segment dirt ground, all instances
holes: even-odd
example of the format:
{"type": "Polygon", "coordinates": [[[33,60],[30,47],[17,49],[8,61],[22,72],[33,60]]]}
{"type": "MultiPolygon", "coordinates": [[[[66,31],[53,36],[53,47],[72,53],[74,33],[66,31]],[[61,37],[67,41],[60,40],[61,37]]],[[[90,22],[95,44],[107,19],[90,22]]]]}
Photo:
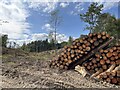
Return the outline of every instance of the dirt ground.
{"type": "Polygon", "coordinates": [[[2,78],[2,82],[0,82],[1,84],[1,88],[54,88],[52,89],[61,88],[120,88],[120,86],[110,84],[105,82],[92,80],[88,77],[84,78],[77,72],[73,70],[61,71],[60,71],[57,69],[53,69],[49,68],[49,63],[52,57],[52,53],[47,52],[45,53],[32,53],[28,55],[29,54],[9,55],[10,54],[4,55],[2,57],[2,65],[0,66],[2,69],[2,74],[0,77],[2,78]]]}

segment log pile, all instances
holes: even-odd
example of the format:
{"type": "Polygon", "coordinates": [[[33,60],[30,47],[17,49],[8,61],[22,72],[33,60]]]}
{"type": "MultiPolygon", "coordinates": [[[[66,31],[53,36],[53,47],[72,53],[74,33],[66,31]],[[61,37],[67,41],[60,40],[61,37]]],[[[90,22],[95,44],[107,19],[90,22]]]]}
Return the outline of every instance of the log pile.
{"type": "Polygon", "coordinates": [[[71,46],[65,46],[62,51],[62,53],[53,59],[50,64],[50,67],[54,68],[65,69],[71,69],[75,68],[75,70],[79,72],[84,76],[87,74],[91,76],[91,78],[96,78],[94,79],[106,81],[113,84],[120,84],[120,45],[117,45],[112,47],[108,47],[108,45],[115,39],[112,37],[110,37],[110,35],[104,32],[100,32],[102,33],[90,33],[90,34],[86,36],[75,40],[71,46]],[[81,66],[78,66],[79,65],[81,66]]]}
{"type": "Polygon", "coordinates": [[[94,76],[94,78],[108,82],[114,84],[119,84],[120,86],[120,45],[116,45],[118,46],[114,46],[110,48],[103,50],[104,49],[99,50],[99,53],[96,53],[94,56],[94,58],[92,58],[87,62],[82,65],[86,68],[86,70],[90,72],[92,79],[94,76]]]}
{"type": "Polygon", "coordinates": [[[110,83],[115,84],[119,84],[120,86],[120,65],[115,67],[116,68],[112,68],[116,65],[114,64],[112,65],[111,66],[107,71],[106,71],[102,73],[101,73],[97,76],[95,77],[97,78],[110,83]]]}
{"type": "Polygon", "coordinates": [[[64,47],[62,52],[60,56],[59,54],[59,56],[54,58],[51,63],[50,66],[51,67],[55,67],[53,68],[59,67],[61,69],[70,69],[75,67],[76,65],[81,64],[86,60],[90,58],[93,54],[94,56],[94,53],[100,49],[99,47],[102,45],[101,49],[102,48],[108,45],[112,40],[110,39],[110,35],[105,33],[106,32],[101,32],[103,33],[90,33],[89,35],[79,39],[76,39],[71,46],[66,46],[64,47]],[[105,42],[105,46],[104,44],[105,42]]]}
{"type": "Polygon", "coordinates": [[[90,60],[86,62],[82,65],[85,67],[86,67],[86,68],[91,74],[96,72],[97,71],[102,69],[104,72],[106,70],[113,64],[119,65],[120,63],[120,46],[119,45],[115,46],[114,46],[110,48],[103,50],[105,49],[100,49],[98,53],[97,51],[93,57],[89,59],[90,60]]]}

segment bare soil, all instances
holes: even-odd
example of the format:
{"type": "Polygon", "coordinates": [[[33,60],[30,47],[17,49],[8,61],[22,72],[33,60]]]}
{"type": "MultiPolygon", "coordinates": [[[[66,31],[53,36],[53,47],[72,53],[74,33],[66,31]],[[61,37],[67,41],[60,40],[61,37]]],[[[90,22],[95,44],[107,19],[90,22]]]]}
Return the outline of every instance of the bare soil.
{"type": "Polygon", "coordinates": [[[1,88],[54,88],[52,89],[61,88],[120,88],[120,86],[110,84],[105,82],[92,80],[88,77],[84,78],[77,72],[73,70],[61,71],[57,69],[53,69],[49,68],[49,63],[52,58],[53,54],[52,56],[53,53],[49,52],[44,52],[42,53],[30,53],[29,55],[27,54],[21,54],[15,55],[17,54],[11,54],[3,55],[2,58],[2,65],[0,66],[2,69],[2,75],[0,75],[1,79],[2,77],[2,82],[0,82],[1,84],[1,88]]]}

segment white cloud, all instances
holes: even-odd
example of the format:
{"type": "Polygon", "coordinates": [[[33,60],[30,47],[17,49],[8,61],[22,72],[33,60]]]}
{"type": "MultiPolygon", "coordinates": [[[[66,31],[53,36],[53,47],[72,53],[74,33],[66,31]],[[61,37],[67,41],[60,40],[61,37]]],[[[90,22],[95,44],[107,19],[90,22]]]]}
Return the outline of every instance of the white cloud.
{"type": "MultiPolygon", "coordinates": [[[[103,4],[104,5],[103,10],[107,10],[112,8],[113,7],[119,6],[118,5],[118,1],[120,1],[120,0],[108,0],[110,1],[104,0],[92,0],[88,2],[90,2],[89,6],[92,2],[98,2],[98,4],[103,4]]],[[[74,5],[75,3],[75,7],[70,13],[70,14],[75,15],[77,15],[81,13],[82,10],[83,12],[85,5],[85,1],[80,1],[82,2],[75,2],[74,5]]]]}
{"type": "Polygon", "coordinates": [[[21,0],[17,1],[13,0],[10,1],[6,0],[2,0],[0,3],[0,17],[2,25],[1,23],[0,27],[2,28],[2,32],[1,30],[0,33],[4,34],[8,34],[8,37],[11,39],[22,39],[22,38],[24,39],[26,37],[24,33],[30,34],[28,33],[30,33],[29,28],[30,28],[30,24],[26,22],[26,18],[30,15],[29,14],[24,5],[22,4],[25,3],[21,0]],[[9,23],[3,23],[3,21],[7,21],[9,23]]]}
{"type": "Polygon", "coordinates": [[[49,13],[54,10],[57,6],[57,0],[53,1],[55,2],[51,2],[48,0],[43,1],[45,2],[41,2],[41,0],[30,0],[26,3],[28,3],[30,9],[31,8],[37,10],[41,10],[42,12],[49,13]]]}
{"type": "MultiPolygon", "coordinates": [[[[22,46],[24,42],[25,43],[27,44],[33,41],[39,40],[43,40],[47,39],[48,35],[49,34],[43,33],[34,33],[36,34],[32,34],[27,36],[28,35],[24,36],[24,40],[23,38],[21,39],[11,39],[8,41],[14,43],[12,42],[16,42],[16,44],[19,44],[17,45],[22,46]],[[29,37],[29,38],[28,39],[28,37],[29,37]]],[[[8,42],[8,47],[9,45],[9,44],[8,42]]]]}
{"type": "Polygon", "coordinates": [[[37,34],[32,34],[31,39],[31,41],[39,40],[43,40],[47,39],[48,35],[49,34],[43,33],[35,33],[37,34]]]}
{"type": "Polygon", "coordinates": [[[13,43],[15,42],[17,44],[16,47],[22,46],[24,42],[25,44],[26,42],[26,44],[31,42],[31,40],[30,39],[26,39],[22,40],[24,39],[20,40],[14,40],[10,39],[9,42],[10,42],[9,44],[8,42],[7,46],[9,47],[11,42],[11,44],[12,44],[13,47],[15,45],[13,43]]]}
{"type": "Polygon", "coordinates": [[[116,2],[105,2],[101,4],[105,5],[104,6],[104,8],[102,9],[106,10],[111,9],[113,7],[118,5],[118,3],[116,2]]]}
{"type": "Polygon", "coordinates": [[[90,2],[119,2],[120,0],[90,0],[90,2]]]}
{"type": "Polygon", "coordinates": [[[60,6],[63,8],[67,7],[69,4],[70,3],[62,3],[64,2],[60,3],[60,6]]]}
{"type": "Polygon", "coordinates": [[[104,5],[103,10],[107,10],[112,8],[113,6],[117,6],[117,5],[120,0],[90,0],[93,2],[98,2],[99,4],[103,4],[104,5]]]}
{"type": "Polygon", "coordinates": [[[53,31],[53,29],[49,23],[47,23],[41,27],[43,28],[41,29],[48,31],[53,31]]]}
{"type": "Polygon", "coordinates": [[[80,9],[82,4],[84,3],[81,2],[77,2],[75,8],[76,9],[80,9]]]}
{"type": "MultiPolygon", "coordinates": [[[[67,36],[64,34],[56,33],[56,39],[58,42],[59,43],[63,42],[64,41],[68,41],[68,36],[67,36]]],[[[54,31],[51,35],[53,36],[50,37],[48,36],[49,39],[55,39],[55,35],[54,31]]]]}
{"type": "MultiPolygon", "coordinates": [[[[44,37],[46,38],[47,36],[50,40],[50,38],[53,39],[55,38],[55,33],[50,31],[54,31],[53,30],[50,25],[50,24],[47,23],[41,28],[52,33],[50,34],[53,36],[49,37],[49,35],[44,33],[44,35],[42,37],[46,36],[44,37]]],[[[63,41],[68,41],[68,37],[64,34],[62,34],[56,33],[56,38],[58,42],[59,43],[63,41]]],[[[41,38],[41,35],[42,34],[37,34],[40,35],[41,38]]]]}
{"type": "Polygon", "coordinates": [[[76,4],[75,8],[79,14],[83,9],[84,11],[83,4],[85,3],[82,2],[80,2],[76,4]]]}
{"type": "Polygon", "coordinates": [[[79,15],[81,12],[82,11],[84,10],[84,4],[86,3],[82,2],[78,2],[74,3],[75,5],[74,9],[70,12],[70,14],[75,15],[79,15]]]}
{"type": "Polygon", "coordinates": [[[64,41],[68,41],[68,37],[64,34],[58,34],[57,32],[57,38],[56,38],[58,42],[59,43],[64,41]]]}
{"type": "Polygon", "coordinates": [[[81,8],[81,10],[84,10],[84,8],[81,8]]]}
{"type": "MultiPolygon", "coordinates": [[[[34,0],[34,2],[91,2],[95,1],[93,2],[97,1],[102,2],[100,1],[109,2],[116,2],[120,1],[120,0],[34,0]]],[[[33,0],[30,0],[27,2],[31,2],[33,0]]],[[[26,0],[26,1],[27,1],[28,0],[26,0]]]]}

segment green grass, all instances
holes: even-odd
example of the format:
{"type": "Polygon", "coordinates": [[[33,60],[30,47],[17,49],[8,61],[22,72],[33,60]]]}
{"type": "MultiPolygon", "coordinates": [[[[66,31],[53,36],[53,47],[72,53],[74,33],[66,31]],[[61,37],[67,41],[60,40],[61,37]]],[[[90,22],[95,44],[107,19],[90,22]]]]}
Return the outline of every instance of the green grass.
{"type": "Polygon", "coordinates": [[[8,64],[12,66],[12,65],[16,65],[16,63],[12,62],[7,62],[7,64],[8,64]]]}
{"type": "Polygon", "coordinates": [[[3,60],[9,58],[13,56],[8,54],[7,55],[3,55],[1,56],[3,60]]]}
{"type": "Polygon", "coordinates": [[[56,53],[46,52],[42,52],[38,53],[29,53],[29,57],[39,60],[47,60],[52,59],[52,58],[55,54],[56,53]]]}

